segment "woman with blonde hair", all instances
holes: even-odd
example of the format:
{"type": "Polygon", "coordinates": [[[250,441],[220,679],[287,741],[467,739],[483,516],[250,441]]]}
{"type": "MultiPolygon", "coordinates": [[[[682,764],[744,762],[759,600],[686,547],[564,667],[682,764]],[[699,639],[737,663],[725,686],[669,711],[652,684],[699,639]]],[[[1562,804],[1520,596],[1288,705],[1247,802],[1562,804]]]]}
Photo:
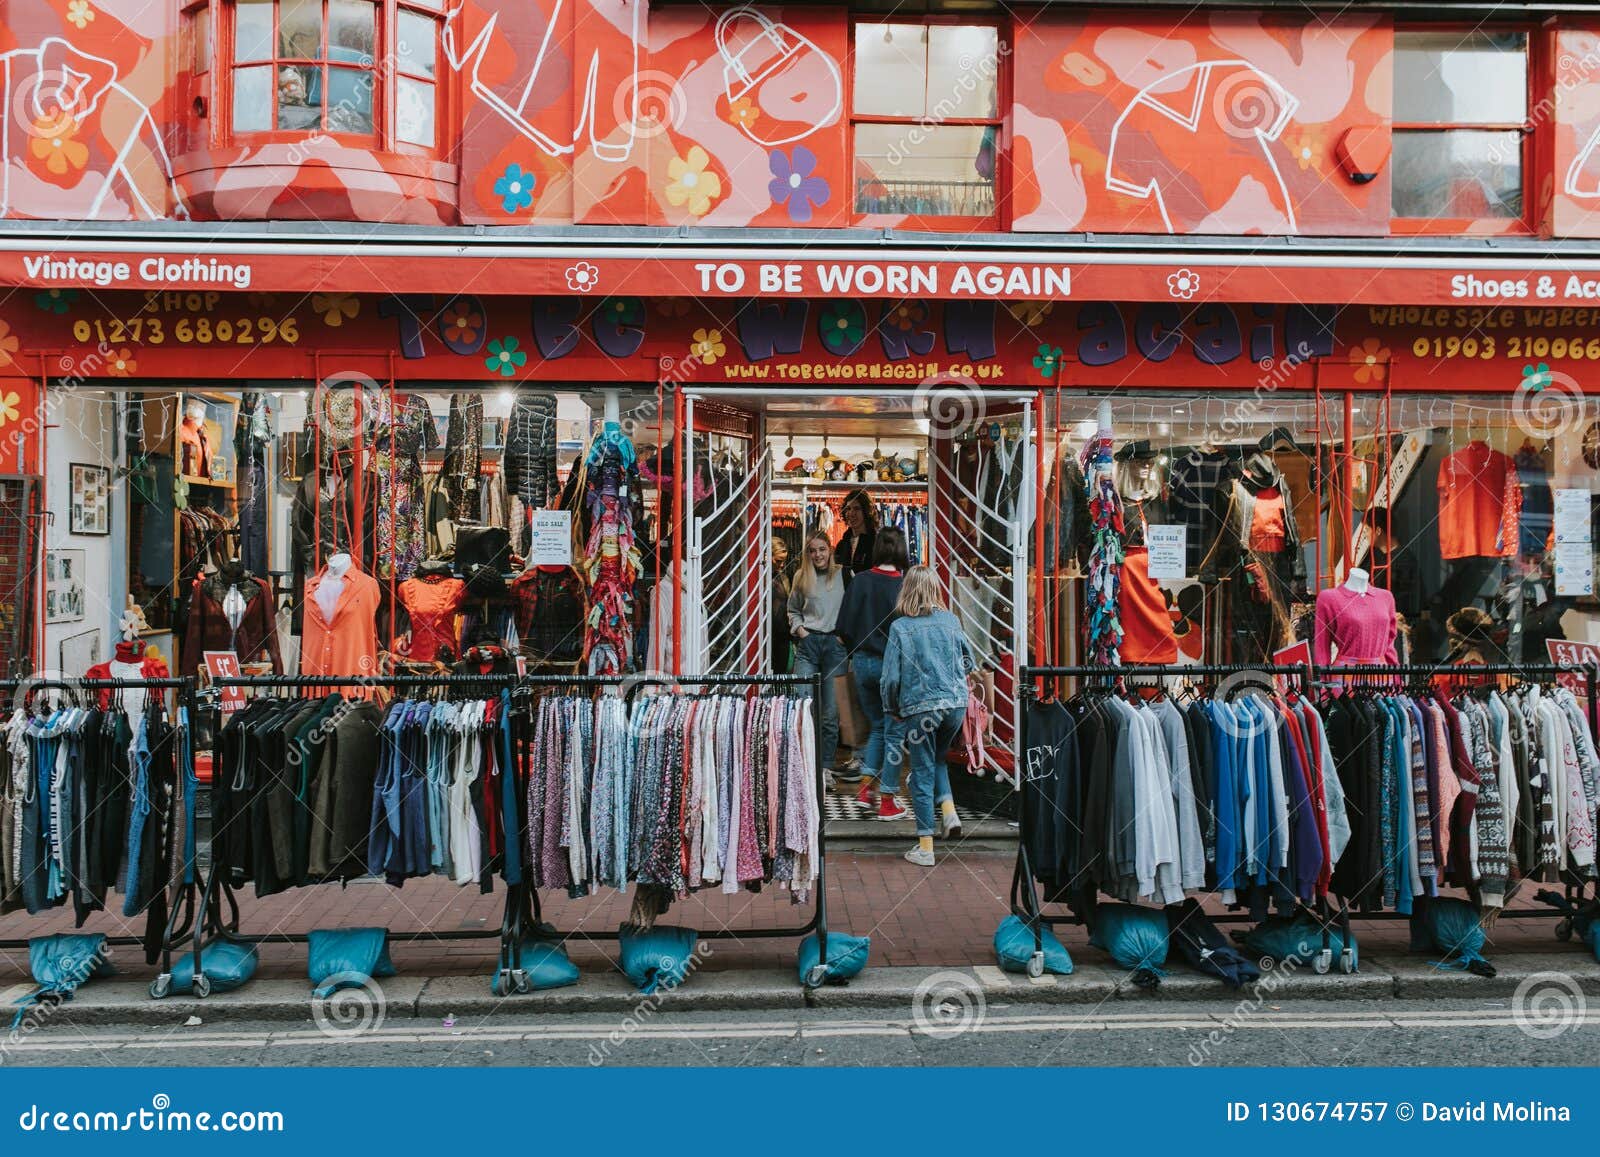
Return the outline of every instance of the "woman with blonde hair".
{"type": "Polygon", "coordinates": [[[936,575],[928,566],[910,569],[901,587],[894,621],[889,630],[880,683],[885,709],[899,724],[901,750],[910,766],[910,789],[919,843],[904,854],[908,861],[924,867],[934,866],[935,803],[941,811],[946,835],[960,828],[951,790],[946,755],[959,734],[965,719],[969,678],[978,666],[958,620],[948,609],[936,575]]]}
{"type": "Polygon", "coordinates": [[[832,769],[839,739],[839,718],[833,679],[845,671],[846,654],[837,634],[837,625],[846,587],[846,571],[835,559],[832,543],[824,532],[815,531],[807,537],[787,605],[790,633],[795,642],[793,675],[808,676],[822,673],[822,682],[819,715],[819,753],[823,767],[832,769]]]}

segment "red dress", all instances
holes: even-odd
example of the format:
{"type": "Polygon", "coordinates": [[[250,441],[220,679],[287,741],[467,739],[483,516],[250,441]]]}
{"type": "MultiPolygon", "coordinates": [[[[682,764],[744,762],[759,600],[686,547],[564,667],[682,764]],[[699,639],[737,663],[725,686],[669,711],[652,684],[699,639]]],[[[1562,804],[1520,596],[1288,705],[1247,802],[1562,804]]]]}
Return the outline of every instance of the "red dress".
{"type": "Polygon", "coordinates": [[[397,591],[411,621],[411,639],[407,657],[413,660],[428,662],[436,661],[441,647],[448,647],[453,658],[460,649],[455,624],[457,614],[466,596],[466,582],[456,578],[427,579],[411,578],[400,584],[397,591]]]}

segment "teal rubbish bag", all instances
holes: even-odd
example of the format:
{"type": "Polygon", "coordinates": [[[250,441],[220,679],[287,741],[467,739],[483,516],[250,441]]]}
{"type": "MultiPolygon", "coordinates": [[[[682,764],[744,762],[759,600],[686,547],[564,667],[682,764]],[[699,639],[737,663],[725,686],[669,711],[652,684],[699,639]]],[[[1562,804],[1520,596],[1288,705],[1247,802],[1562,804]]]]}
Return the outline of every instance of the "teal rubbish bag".
{"type": "Polygon", "coordinates": [[[1487,939],[1478,909],[1466,900],[1446,896],[1442,898],[1417,898],[1411,919],[1411,943],[1413,950],[1438,952],[1444,955],[1444,960],[1432,962],[1435,968],[1466,971],[1488,978],[1496,976],[1498,970],[1481,954],[1487,939]]]}
{"type": "Polygon", "coordinates": [[[1354,935],[1336,924],[1324,925],[1306,916],[1286,917],[1270,917],[1243,934],[1243,943],[1252,954],[1284,964],[1319,966],[1319,961],[1331,965],[1334,960],[1344,972],[1357,972],[1359,963],[1359,951],[1354,935]],[[1320,956],[1325,947],[1330,956],[1320,956]]]}
{"type": "MultiPolygon", "coordinates": [[[[579,969],[570,960],[561,942],[525,937],[520,943],[518,966],[522,971],[525,984],[519,991],[539,991],[574,985],[581,979],[579,969]]],[[[503,949],[500,960],[499,972],[512,968],[511,954],[503,949]]]]}
{"type": "Polygon", "coordinates": [[[1155,988],[1166,974],[1163,967],[1167,952],[1167,921],[1161,910],[1126,904],[1103,904],[1096,908],[1091,927],[1090,944],[1108,952],[1118,964],[1132,972],[1132,982],[1141,987],[1155,988]]]}
{"type": "MultiPolygon", "coordinates": [[[[206,943],[201,952],[200,972],[207,978],[211,993],[225,993],[239,988],[253,977],[258,964],[258,952],[254,945],[240,944],[223,940],[206,943]]],[[[171,973],[171,992],[188,995],[194,988],[194,957],[192,952],[184,952],[175,957],[171,973]]]]}
{"type": "MultiPolygon", "coordinates": [[[[827,961],[825,967],[824,983],[842,984],[861,973],[867,965],[870,951],[870,937],[859,937],[831,930],[827,935],[827,961]]],[[[801,940],[798,951],[798,975],[802,985],[809,984],[808,977],[819,961],[818,936],[814,933],[801,940]]]]}
{"type": "MultiPolygon", "coordinates": [[[[1002,919],[994,936],[994,948],[999,966],[1007,972],[1026,973],[1035,950],[1035,934],[1032,926],[1014,915],[1002,919]]],[[[1049,927],[1041,927],[1039,937],[1044,956],[1044,971],[1056,975],[1070,975],[1073,971],[1073,963],[1068,952],[1049,927]]]]}
{"type": "Polygon", "coordinates": [[[396,971],[390,959],[387,942],[387,928],[357,928],[316,930],[308,933],[308,970],[316,998],[324,999],[343,988],[368,986],[371,980],[395,976],[396,971]]]}
{"type": "Polygon", "coordinates": [[[116,975],[109,959],[109,947],[102,933],[59,933],[29,940],[29,960],[31,975],[39,988],[15,1001],[18,1010],[13,1021],[13,1028],[21,1023],[29,1008],[40,1003],[69,1000],[81,985],[91,979],[116,975]]]}
{"type": "Polygon", "coordinates": [[[645,930],[624,926],[618,934],[622,971],[642,993],[652,994],[662,987],[673,989],[682,984],[699,962],[697,933],[693,930],[670,926],[658,926],[645,930]]]}

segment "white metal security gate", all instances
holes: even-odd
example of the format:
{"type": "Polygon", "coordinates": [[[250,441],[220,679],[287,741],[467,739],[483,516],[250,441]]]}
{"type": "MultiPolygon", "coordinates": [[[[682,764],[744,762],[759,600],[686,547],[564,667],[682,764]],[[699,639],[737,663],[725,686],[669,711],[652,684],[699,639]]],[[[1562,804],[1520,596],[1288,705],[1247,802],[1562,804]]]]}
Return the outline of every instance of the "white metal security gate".
{"type": "Polygon", "coordinates": [[[935,434],[935,450],[930,456],[930,556],[943,584],[949,605],[959,620],[993,690],[993,718],[984,753],[986,767],[1011,775],[1014,739],[1020,732],[1019,670],[1028,663],[1027,591],[1029,534],[1034,521],[1036,455],[1032,443],[1033,409],[1030,401],[1006,418],[980,418],[978,457],[980,466],[975,479],[964,480],[958,467],[957,443],[935,434]]]}

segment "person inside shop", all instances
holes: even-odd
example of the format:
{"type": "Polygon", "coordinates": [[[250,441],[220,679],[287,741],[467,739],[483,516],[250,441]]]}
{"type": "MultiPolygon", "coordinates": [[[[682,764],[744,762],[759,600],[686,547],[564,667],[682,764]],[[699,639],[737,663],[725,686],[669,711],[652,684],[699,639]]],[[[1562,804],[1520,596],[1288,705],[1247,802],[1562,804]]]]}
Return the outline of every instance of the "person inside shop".
{"type": "Polygon", "coordinates": [[[834,557],[837,563],[845,569],[847,578],[865,572],[873,566],[874,545],[878,530],[876,511],[871,498],[865,490],[859,488],[851,491],[842,504],[841,515],[847,528],[834,550],[834,557]]]}
{"type": "Polygon", "coordinates": [[[950,784],[946,755],[961,731],[966,715],[970,679],[978,666],[957,617],[948,609],[936,575],[931,568],[918,566],[905,575],[884,653],[880,685],[884,707],[900,729],[901,760],[909,766],[909,784],[919,843],[904,854],[905,860],[922,867],[934,867],[935,805],[940,812],[946,839],[960,828],[950,784]]]}
{"type": "Polygon", "coordinates": [[[774,673],[783,674],[790,670],[790,652],[792,641],[787,612],[788,602],[792,589],[792,579],[789,568],[789,548],[783,538],[775,535],[771,538],[772,589],[772,665],[774,673]]]}
{"type": "Polygon", "coordinates": [[[896,741],[886,718],[880,686],[883,656],[908,562],[906,536],[896,527],[884,527],[875,537],[872,569],[855,577],[847,587],[838,622],[838,634],[850,657],[851,668],[862,711],[868,722],[868,739],[862,754],[862,783],[857,800],[868,807],[876,805],[880,820],[901,819],[909,813],[896,798],[899,776],[898,763],[885,763],[885,754],[896,741]]]}
{"type": "Polygon", "coordinates": [[[803,558],[794,581],[787,608],[790,633],[795,642],[793,673],[800,676],[823,674],[819,715],[819,755],[823,768],[832,769],[841,732],[834,680],[845,672],[845,651],[835,631],[846,588],[846,572],[836,559],[828,535],[817,530],[806,539],[803,558]]]}

